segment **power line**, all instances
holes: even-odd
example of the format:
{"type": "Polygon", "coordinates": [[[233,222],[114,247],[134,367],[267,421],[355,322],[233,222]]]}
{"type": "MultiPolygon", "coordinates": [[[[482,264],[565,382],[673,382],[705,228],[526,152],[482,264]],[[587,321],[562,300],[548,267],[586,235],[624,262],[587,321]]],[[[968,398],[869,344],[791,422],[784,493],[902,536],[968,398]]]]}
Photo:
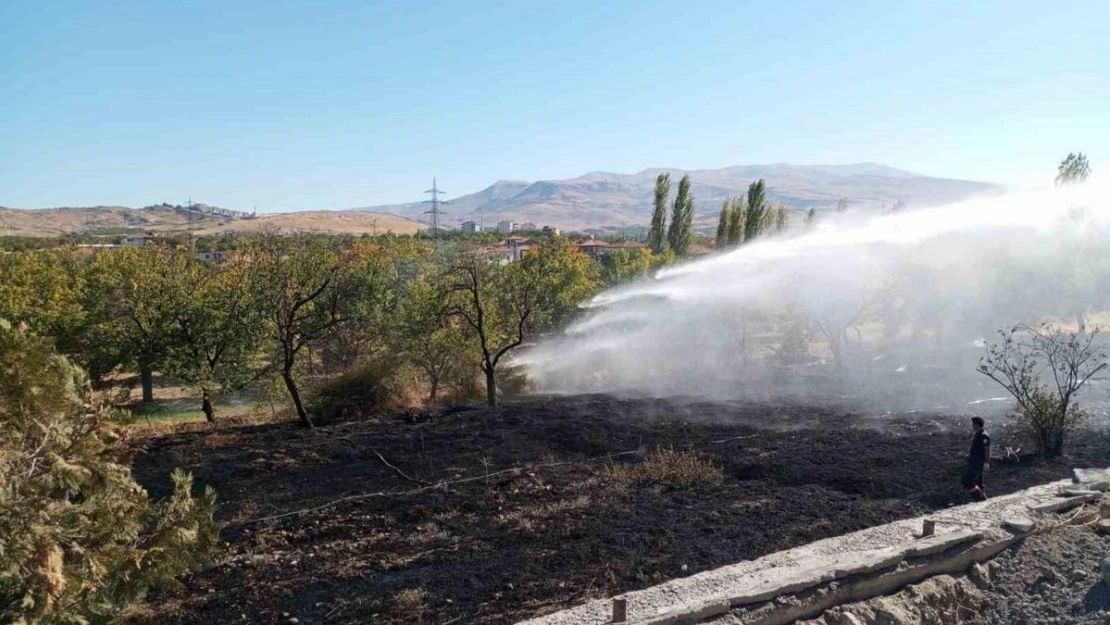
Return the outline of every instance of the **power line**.
{"type": "Polygon", "coordinates": [[[448,202],[439,200],[439,195],[447,193],[437,187],[436,178],[433,176],[433,185],[431,189],[425,191],[426,194],[431,194],[431,199],[423,202],[426,204],[430,204],[431,208],[423,214],[431,215],[432,228],[434,241],[438,241],[439,221],[440,215],[443,214],[439,207],[444,204],[448,204],[448,202]]]}

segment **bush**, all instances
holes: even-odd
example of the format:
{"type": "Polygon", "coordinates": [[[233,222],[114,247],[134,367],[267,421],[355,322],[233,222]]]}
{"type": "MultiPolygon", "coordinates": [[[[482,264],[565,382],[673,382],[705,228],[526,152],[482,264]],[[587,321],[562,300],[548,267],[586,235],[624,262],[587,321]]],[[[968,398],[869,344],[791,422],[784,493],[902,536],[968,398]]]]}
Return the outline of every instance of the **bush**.
{"type": "Polygon", "coordinates": [[[662,448],[646,454],[642,463],[630,465],[613,465],[608,468],[609,477],[618,482],[656,485],[678,489],[688,489],[697,487],[718,485],[723,481],[724,473],[704,456],[695,452],[684,451],[662,448]]]}
{"type": "Polygon", "coordinates": [[[420,394],[414,372],[392,359],[378,359],[355,367],[321,384],[314,393],[311,402],[311,412],[322,422],[354,417],[376,412],[394,410],[418,401],[420,394]]]}
{"type": "Polygon", "coordinates": [[[47,624],[104,622],[116,617],[120,609],[143,598],[150,588],[174,587],[176,577],[205,563],[218,535],[212,518],[215,495],[209,488],[202,497],[191,497],[192,476],[175,471],[171,498],[152,505],[145,490],[132,479],[123,444],[126,416],[93,393],[86,374],[55,353],[50,341],[32,336],[0,320],[0,623],[47,624]]]}
{"type": "Polygon", "coordinates": [[[998,383],[1014,397],[1017,403],[1017,420],[1032,440],[1041,455],[1049,459],[1061,454],[1068,433],[1083,421],[1085,415],[1075,403],[1076,395],[1089,380],[1107,367],[1106,354],[1096,342],[1098,331],[1069,333],[1046,324],[1035,327],[1020,325],[999,333],[1002,340],[989,346],[978,367],[978,371],[998,383]],[[1051,386],[1041,382],[1041,375],[1051,378],[1051,386]]]}

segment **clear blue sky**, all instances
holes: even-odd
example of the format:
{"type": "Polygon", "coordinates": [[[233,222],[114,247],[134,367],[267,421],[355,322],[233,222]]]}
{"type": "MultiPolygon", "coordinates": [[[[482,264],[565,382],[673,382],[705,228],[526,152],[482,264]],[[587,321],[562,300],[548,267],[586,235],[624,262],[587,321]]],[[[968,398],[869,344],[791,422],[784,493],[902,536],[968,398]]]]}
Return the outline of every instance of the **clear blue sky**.
{"type": "Polygon", "coordinates": [[[0,0],[0,205],[20,207],[201,201],[237,209],[281,210],[349,207],[418,200],[434,174],[453,196],[475,191],[498,179],[568,178],[595,170],[633,172],[649,167],[712,168],[734,164],[878,162],[928,174],[1016,183],[1049,178],[1056,162],[1072,149],[1086,151],[1096,172],[1110,166],[1110,2],[987,0],[971,2],[738,2],[731,0],[569,2],[277,1],[151,2],[0,0]]]}

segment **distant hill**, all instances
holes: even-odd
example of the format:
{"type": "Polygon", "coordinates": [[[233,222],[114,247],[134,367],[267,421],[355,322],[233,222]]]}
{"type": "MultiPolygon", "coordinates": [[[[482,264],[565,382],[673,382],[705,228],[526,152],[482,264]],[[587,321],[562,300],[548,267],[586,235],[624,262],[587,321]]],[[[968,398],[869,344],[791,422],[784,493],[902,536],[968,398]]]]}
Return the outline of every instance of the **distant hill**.
{"type": "MultiPolygon", "coordinates": [[[[443,221],[454,226],[466,220],[483,221],[487,226],[506,219],[572,229],[600,229],[647,225],[650,219],[654,181],[659,173],[670,172],[672,179],[672,198],[679,178],[686,172],[691,176],[698,221],[707,226],[718,213],[722,202],[729,197],[744,192],[750,183],[760,178],[767,180],[769,201],[785,203],[799,210],[834,208],[840,197],[847,198],[852,207],[870,209],[889,207],[901,200],[910,208],[942,204],[986,193],[999,192],[1002,188],[988,183],[929,177],[873,163],[859,163],[846,165],[797,165],[783,164],[736,166],[721,169],[684,171],[670,168],[648,169],[635,174],[592,172],[573,179],[530,182],[518,181],[499,181],[476,193],[448,199],[443,221]]],[[[366,207],[351,210],[394,214],[423,219],[427,204],[415,202],[406,204],[366,207]]]]}
{"type": "Polygon", "coordinates": [[[257,231],[268,227],[283,231],[304,231],[361,234],[386,233],[411,234],[426,226],[417,221],[393,214],[357,213],[330,211],[312,211],[276,214],[261,214],[254,218],[245,213],[200,204],[186,207],[161,204],[138,209],[119,206],[69,207],[42,209],[17,209],[0,207],[0,236],[53,237],[75,234],[105,234],[171,233],[193,231],[199,234],[257,231]]]}

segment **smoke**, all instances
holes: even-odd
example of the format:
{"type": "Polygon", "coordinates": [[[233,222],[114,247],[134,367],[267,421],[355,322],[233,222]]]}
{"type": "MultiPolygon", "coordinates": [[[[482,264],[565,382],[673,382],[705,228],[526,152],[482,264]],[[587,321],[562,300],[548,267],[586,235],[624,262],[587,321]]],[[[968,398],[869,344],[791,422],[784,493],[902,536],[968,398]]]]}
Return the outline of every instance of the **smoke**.
{"type": "MultiPolygon", "coordinates": [[[[540,391],[556,393],[598,392],[660,397],[690,396],[708,399],[830,400],[892,411],[942,410],[967,412],[1006,408],[1005,393],[974,371],[986,341],[994,340],[998,330],[1020,322],[1051,320],[1064,325],[1093,324],[1107,307],[1110,290],[1110,191],[1105,180],[1090,179],[1086,184],[979,198],[939,207],[881,215],[828,214],[811,230],[764,240],[661,271],[653,278],[602,293],[587,304],[583,316],[559,335],[548,338],[516,358],[540,391]]],[[[1107,393],[1096,388],[1088,396],[1107,393]]]]}

